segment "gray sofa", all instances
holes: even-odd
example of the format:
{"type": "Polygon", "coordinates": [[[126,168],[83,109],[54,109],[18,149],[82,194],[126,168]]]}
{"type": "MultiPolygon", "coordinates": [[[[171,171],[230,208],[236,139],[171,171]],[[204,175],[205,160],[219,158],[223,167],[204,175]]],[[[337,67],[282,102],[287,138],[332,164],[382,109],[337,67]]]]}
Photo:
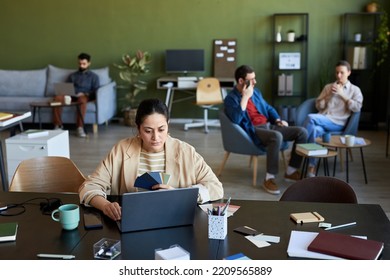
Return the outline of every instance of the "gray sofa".
{"type": "MultiPolygon", "coordinates": [[[[54,84],[58,82],[65,82],[70,73],[74,72],[76,69],[66,69],[49,65],[43,69],[29,70],[0,70],[0,111],[5,112],[13,112],[17,113],[31,111],[30,102],[42,102],[52,100],[54,95],[54,84]]],[[[87,111],[85,118],[85,124],[92,124],[94,132],[97,132],[98,125],[106,123],[116,114],[116,84],[109,76],[109,67],[97,69],[90,69],[99,76],[100,86],[96,94],[96,100],[88,102],[87,111]]],[[[65,107],[62,114],[62,119],[65,124],[69,123],[74,124],[76,121],[76,107],[65,107]]],[[[52,123],[52,108],[41,108],[41,119],[42,123],[52,123]]],[[[32,118],[28,118],[24,122],[32,122],[32,118]]]]}

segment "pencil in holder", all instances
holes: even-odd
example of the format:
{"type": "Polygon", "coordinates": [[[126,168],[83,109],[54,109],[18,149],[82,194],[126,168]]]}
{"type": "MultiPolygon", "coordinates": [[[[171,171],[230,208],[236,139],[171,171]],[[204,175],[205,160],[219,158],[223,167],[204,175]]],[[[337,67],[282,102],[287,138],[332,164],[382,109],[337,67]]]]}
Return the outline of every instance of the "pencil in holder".
{"type": "Polygon", "coordinates": [[[221,216],[219,215],[208,215],[208,238],[211,239],[217,239],[224,240],[227,234],[227,229],[228,225],[227,220],[227,216],[226,214],[221,216]]]}

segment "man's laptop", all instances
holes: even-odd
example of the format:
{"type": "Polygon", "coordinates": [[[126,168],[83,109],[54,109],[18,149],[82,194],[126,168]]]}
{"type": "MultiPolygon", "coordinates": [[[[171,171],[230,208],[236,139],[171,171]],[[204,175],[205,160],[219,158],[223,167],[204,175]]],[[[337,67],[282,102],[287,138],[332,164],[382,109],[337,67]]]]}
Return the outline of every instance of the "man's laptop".
{"type": "Polygon", "coordinates": [[[193,224],[195,212],[197,206],[198,188],[180,188],[178,189],[160,190],[128,193],[122,194],[122,203],[121,201],[122,213],[121,220],[117,222],[121,232],[126,232],[153,229],[181,226],[193,224]]]}
{"type": "Polygon", "coordinates": [[[54,85],[54,89],[55,95],[65,95],[74,96],[76,95],[73,83],[62,82],[60,83],[55,83],[54,85]]]}

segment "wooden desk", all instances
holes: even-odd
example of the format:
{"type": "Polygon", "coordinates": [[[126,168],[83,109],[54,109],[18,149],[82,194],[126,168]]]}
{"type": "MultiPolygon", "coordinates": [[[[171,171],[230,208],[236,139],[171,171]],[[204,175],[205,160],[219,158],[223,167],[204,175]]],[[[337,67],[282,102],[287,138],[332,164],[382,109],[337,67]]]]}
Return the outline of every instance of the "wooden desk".
{"type": "MultiPolygon", "coordinates": [[[[0,259],[37,259],[36,254],[41,253],[74,254],[78,260],[85,259],[93,259],[93,245],[102,238],[109,238],[121,240],[122,253],[116,259],[154,259],[154,250],[160,248],[165,249],[176,243],[189,252],[192,260],[222,259],[227,256],[241,252],[253,259],[270,259],[281,260],[288,259],[287,250],[291,230],[313,231],[317,232],[321,230],[316,223],[298,225],[288,218],[290,213],[299,212],[316,211],[325,217],[326,221],[335,225],[355,221],[358,225],[337,230],[337,232],[348,234],[365,235],[370,239],[384,242],[385,246],[382,255],[382,259],[390,259],[390,222],[382,209],[379,205],[321,203],[232,200],[232,204],[242,206],[233,216],[228,218],[228,233],[226,239],[221,241],[208,239],[207,216],[198,206],[193,226],[188,226],[120,234],[115,222],[103,216],[103,229],[84,230],[82,216],[78,229],[71,231],[64,231],[59,224],[53,221],[50,216],[41,214],[38,203],[44,200],[34,200],[35,204],[26,204],[26,212],[18,216],[12,217],[1,217],[1,222],[18,221],[19,227],[16,242],[0,242],[0,259]],[[265,248],[259,249],[242,235],[232,232],[234,228],[245,225],[254,228],[265,234],[280,236],[281,242],[265,248]]],[[[0,196],[1,201],[7,203],[20,203],[32,198],[43,197],[50,198],[57,197],[61,199],[63,203],[78,203],[78,194],[55,194],[33,193],[3,192],[0,196]]],[[[81,206],[81,215],[85,209],[81,206]]]]}
{"type": "Polygon", "coordinates": [[[32,121],[34,124],[35,120],[35,116],[37,112],[38,114],[38,118],[39,128],[42,129],[41,114],[41,108],[45,108],[72,107],[76,107],[77,113],[81,120],[83,128],[84,126],[84,130],[87,134],[86,128],[84,123],[84,119],[80,108],[81,102],[75,101],[77,102],[72,102],[69,104],[62,103],[58,105],[51,105],[50,102],[34,102],[30,103],[30,108],[31,106],[33,113],[32,112],[33,119],[32,121]]]}
{"type": "MultiPolygon", "coordinates": [[[[31,112],[25,112],[27,113],[19,114],[15,114],[15,116],[9,119],[4,120],[0,122],[0,131],[6,130],[12,128],[10,135],[11,136],[15,135],[15,128],[18,124],[21,132],[23,129],[22,120],[23,120],[30,117],[31,116],[31,112]]],[[[7,176],[5,169],[4,158],[2,146],[2,141],[0,141],[0,170],[2,186],[4,191],[8,191],[9,184],[7,176]]]]}
{"type": "MultiPolygon", "coordinates": [[[[194,98],[196,96],[193,92],[196,88],[197,83],[200,78],[196,78],[196,80],[187,82],[184,86],[179,83],[179,77],[173,76],[169,76],[167,77],[162,77],[157,80],[157,89],[162,89],[166,90],[166,97],[165,101],[170,113],[172,108],[172,104],[178,102],[194,98]],[[185,98],[174,100],[174,93],[176,89],[182,91],[187,92],[191,91],[191,97],[185,98]]],[[[235,84],[234,78],[218,78],[220,85],[222,89],[222,94],[226,96],[226,89],[232,89],[235,84]]]]}
{"type": "MultiPolygon", "coordinates": [[[[0,259],[17,260],[26,260],[37,259],[37,254],[41,253],[62,254],[71,254],[74,249],[78,245],[80,241],[88,232],[83,228],[82,220],[77,230],[65,231],[58,222],[53,221],[50,215],[43,215],[40,209],[40,202],[46,202],[45,198],[60,198],[63,203],[74,203],[78,204],[79,200],[77,194],[58,194],[11,192],[1,192],[0,197],[1,203],[12,204],[16,204],[25,202],[31,199],[38,198],[25,204],[25,213],[15,216],[0,216],[0,222],[18,222],[18,230],[15,242],[0,242],[0,259]]],[[[9,212],[18,211],[21,209],[13,208],[9,212]]]]}
{"type": "Polygon", "coordinates": [[[353,146],[346,146],[348,145],[342,143],[340,137],[344,137],[342,136],[336,135],[332,135],[330,140],[331,141],[327,143],[322,141],[322,138],[317,138],[315,142],[326,147],[334,149],[337,151],[339,149],[345,149],[346,153],[345,157],[346,165],[346,181],[349,182],[349,160],[348,153],[349,153],[351,149],[358,148],[360,149],[361,159],[363,169],[364,173],[365,182],[366,184],[368,183],[366,170],[365,165],[363,152],[363,148],[368,146],[371,145],[371,141],[367,139],[363,138],[365,142],[365,144],[356,144],[353,146]]]}
{"type": "Polygon", "coordinates": [[[250,258],[255,259],[280,260],[293,258],[288,257],[287,251],[291,230],[318,232],[322,229],[318,228],[318,223],[297,224],[288,218],[291,213],[302,212],[315,211],[321,214],[325,219],[325,221],[336,225],[355,221],[358,225],[334,230],[334,232],[348,234],[365,235],[369,239],[380,241],[384,242],[385,246],[382,255],[382,259],[390,259],[390,222],[380,205],[357,204],[321,203],[295,202],[257,201],[236,201],[232,200],[232,204],[242,206],[233,216],[228,219],[228,234],[225,240],[221,242],[217,258],[221,259],[227,256],[242,252],[250,258]],[[234,228],[245,225],[253,228],[264,234],[269,235],[280,236],[280,243],[259,249],[242,235],[232,232],[234,228]]]}

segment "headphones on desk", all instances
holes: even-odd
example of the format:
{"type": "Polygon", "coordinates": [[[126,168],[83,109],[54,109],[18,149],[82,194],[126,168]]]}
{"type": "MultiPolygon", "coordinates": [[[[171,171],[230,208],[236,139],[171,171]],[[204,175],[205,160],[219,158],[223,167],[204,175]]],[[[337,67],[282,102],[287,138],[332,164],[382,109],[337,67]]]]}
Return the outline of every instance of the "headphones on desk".
{"type": "Polygon", "coordinates": [[[40,209],[44,215],[51,215],[52,211],[53,211],[59,207],[63,204],[61,200],[57,198],[51,198],[53,199],[48,199],[48,201],[46,202],[41,202],[40,205],[40,209]]]}

